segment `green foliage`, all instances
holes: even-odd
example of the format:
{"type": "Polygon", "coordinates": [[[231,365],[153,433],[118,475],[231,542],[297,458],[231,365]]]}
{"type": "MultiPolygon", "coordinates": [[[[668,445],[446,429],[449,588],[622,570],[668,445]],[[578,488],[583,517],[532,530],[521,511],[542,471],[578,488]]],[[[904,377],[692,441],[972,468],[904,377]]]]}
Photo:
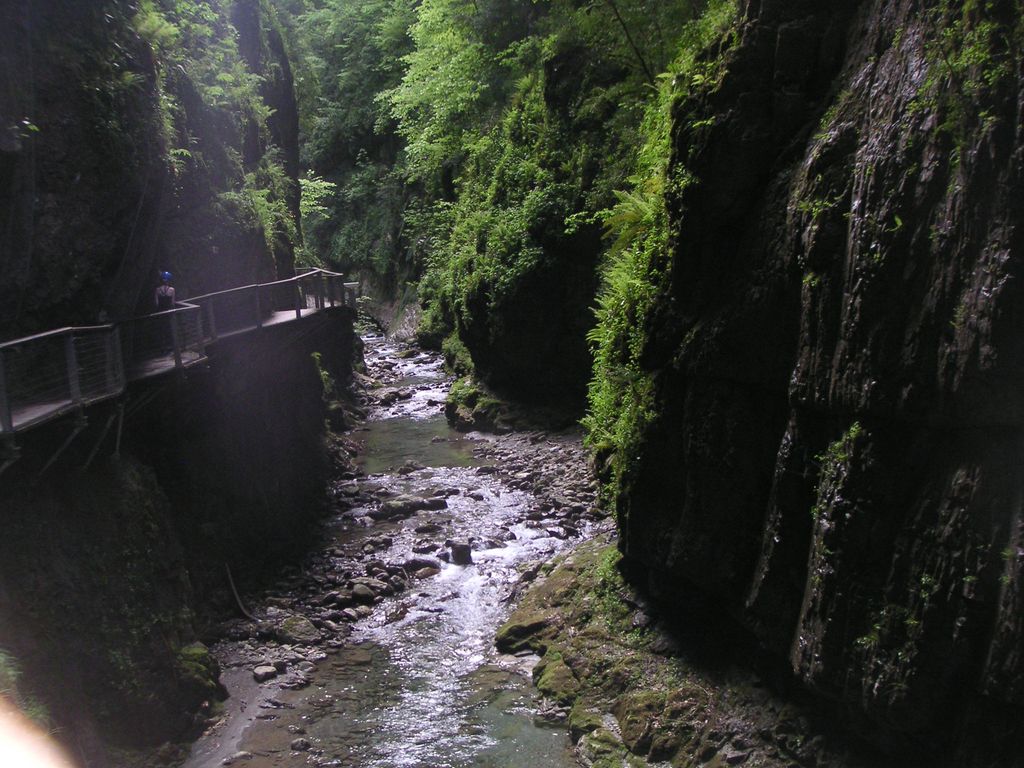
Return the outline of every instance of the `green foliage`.
{"type": "Polygon", "coordinates": [[[296,265],[308,267],[323,267],[324,263],[315,248],[310,245],[312,238],[311,232],[328,222],[332,214],[332,204],[337,191],[337,185],[318,176],[312,171],[299,178],[300,190],[300,218],[303,234],[301,247],[296,252],[296,265]]]}
{"type": "Polygon", "coordinates": [[[452,372],[461,376],[472,376],[474,372],[473,362],[468,350],[456,334],[452,333],[445,338],[442,344],[442,352],[444,356],[446,367],[452,372]]]}
{"type": "Polygon", "coordinates": [[[327,217],[330,213],[330,208],[324,202],[336,193],[337,185],[321,178],[312,173],[300,178],[301,194],[300,212],[303,219],[318,217],[327,217]]]}
{"type": "MultiPolygon", "coordinates": [[[[495,339],[510,331],[502,323],[532,275],[574,248],[574,239],[584,238],[615,200],[634,166],[630,148],[635,147],[644,104],[657,94],[647,86],[647,68],[663,66],[691,9],[687,2],[662,3],[630,2],[577,4],[556,2],[540,7],[508,1],[476,4],[462,0],[439,0],[422,4],[412,34],[417,47],[405,60],[409,67],[401,85],[387,94],[394,116],[406,141],[406,173],[426,190],[426,199],[406,222],[416,241],[429,243],[421,254],[427,270],[421,293],[431,325],[443,321],[460,333],[495,339]],[[498,8],[521,19],[520,24],[502,23],[498,8]]],[[[620,200],[635,194],[621,191],[620,200]]]]}
{"type": "Polygon", "coordinates": [[[828,211],[836,207],[841,200],[843,196],[841,195],[834,198],[814,198],[797,201],[796,208],[799,212],[809,215],[813,222],[815,221],[828,211]]]}
{"type": "Polygon", "coordinates": [[[817,521],[824,510],[830,505],[832,496],[838,491],[835,486],[840,474],[851,459],[858,440],[864,431],[859,422],[854,422],[841,437],[829,445],[825,452],[815,457],[820,467],[817,503],[811,508],[811,516],[817,521]]]}
{"type": "Polygon", "coordinates": [[[218,194],[219,209],[229,218],[242,223],[260,233],[268,252],[275,253],[283,242],[293,242],[296,238],[296,224],[287,203],[287,196],[293,184],[279,160],[276,151],[271,150],[262,157],[254,169],[241,176],[235,188],[218,194]]]}
{"type": "Polygon", "coordinates": [[[934,111],[939,113],[942,121],[940,127],[954,138],[958,151],[962,148],[973,125],[987,126],[993,118],[992,112],[984,105],[1002,84],[1010,81],[1014,71],[1011,53],[1016,48],[1005,29],[995,18],[995,3],[990,0],[941,0],[928,14],[936,32],[925,46],[930,70],[911,107],[911,112],[934,111]]]}
{"type": "Polygon", "coordinates": [[[338,394],[336,382],[327,369],[323,362],[322,355],[320,352],[312,352],[311,358],[316,369],[321,383],[322,397],[325,402],[329,402],[337,398],[338,394]]]}
{"type": "MultiPolygon", "coordinates": [[[[334,186],[330,193],[317,198],[323,209],[302,217],[303,248],[298,257],[306,264],[325,264],[342,271],[361,271],[378,278],[385,288],[397,289],[409,271],[410,245],[404,236],[403,211],[410,199],[398,157],[401,145],[382,94],[400,82],[403,57],[411,48],[409,30],[416,16],[414,0],[272,0],[284,24],[299,102],[302,160],[309,177],[334,186]]],[[[313,189],[303,185],[303,194],[313,189]]]]}
{"type": "MultiPolygon", "coordinates": [[[[845,104],[849,101],[851,94],[850,90],[843,90],[834,99],[832,103],[823,115],[819,125],[819,129],[815,136],[816,140],[821,140],[827,137],[829,132],[837,120],[845,104]]],[[[894,41],[894,48],[896,44],[894,41]]]]}
{"type": "MultiPolygon", "coordinates": [[[[201,222],[183,223],[186,228],[202,231],[191,236],[213,239],[237,229],[253,229],[261,233],[268,253],[276,257],[298,242],[298,225],[288,202],[292,197],[294,184],[285,172],[279,150],[271,144],[267,121],[272,113],[262,94],[263,85],[278,74],[269,63],[259,72],[253,70],[239,51],[239,34],[232,22],[234,4],[225,0],[141,0],[131,23],[140,38],[146,41],[153,53],[157,75],[157,104],[166,159],[179,195],[188,198],[187,208],[206,218],[201,222]],[[251,145],[254,134],[259,148],[251,145]]],[[[261,6],[259,24],[274,23],[267,9],[261,6]]]]}
{"type": "Polygon", "coordinates": [[[134,19],[134,29],[149,45],[158,56],[168,55],[179,42],[180,34],[178,27],[169,21],[158,8],[154,0],[142,0],[138,6],[138,10],[134,19]]]}
{"type": "MultiPolygon", "coordinates": [[[[614,456],[611,494],[622,478],[634,449],[655,414],[652,380],[640,361],[646,338],[645,322],[657,299],[659,288],[672,264],[668,250],[668,225],[665,194],[678,195],[694,181],[682,168],[668,176],[673,105],[682,94],[715,87],[720,71],[719,62],[702,60],[698,55],[730,27],[736,12],[735,2],[728,0],[709,3],[702,15],[685,25],[670,72],[659,78],[656,96],[646,107],[640,133],[643,138],[635,155],[635,170],[629,179],[631,191],[616,191],[617,204],[601,213],[608,236],[613,242],[603,274],[604,283],[596,308],[597,323],[588,336],[594,356],[594,370],[589,392],[589,411],[584,421],[589,446],[600,453],[610,451],[614,456]]],[[[713,126],[713,117],[703,117],[689,127],[696,134],[713,126]]]]}
{"type": "MultiPolygon", "coordinates": [[[[629,214],[627,198],[647,209],[632,214],[637,227],[658,217],[653,202],[660,192],[649,185],[631,188],[645,104],[658,96],[657,76],[677,53],[694,13],[690,0],[593,0],[589,2],[515,0],[274,0],[286,22],[303,116],[304,164],[336,189],[323,203],[329,209],[307,216],[302,228],[307,249],[339,268],[365,270],[386,287],[399,285],[410,275],[423,275],[419,293],[425,307],[422,337],[436,346],[454,330],[463,338],[496,339],[510,330],[503,324],[531,277],[586,242],[593,260],[596,224],[616,226],[629,214]],[[605,220],[599,212],[613,208],[618,198],[623,207],[605,220]]],[[[709,72],[692,56],[687,77],[703,79],[709,72]]],[[[722,13],[720,1],[704,17],[722,13]]],[[[622,228],[621,245],[633,237],[622,228]]]]}
{"type": "Polygon", "coordinates": [[[423,0],[409,33],[415,47],[403,59],[406,69],[401,81],[395,88],[382,94],[381,98],[388,103],[406,141],[406,169],[411,180],[430,182],[439,178],[444,164],[463,150],[463,134],[487,117],[488,96],[493,89],[498,67],[495,56],[474,36],[472,26],[475,4],[472,0],[423,0]]]}

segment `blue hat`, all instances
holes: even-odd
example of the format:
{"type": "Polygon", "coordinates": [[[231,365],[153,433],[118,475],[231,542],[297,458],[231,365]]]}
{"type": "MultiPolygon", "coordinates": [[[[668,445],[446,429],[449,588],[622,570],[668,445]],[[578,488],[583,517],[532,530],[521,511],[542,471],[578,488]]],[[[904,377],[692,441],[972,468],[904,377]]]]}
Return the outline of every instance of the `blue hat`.
{"type": "Polygon", "coordinates": [[[166,271],[162,271],[160,274],[161,279],[164,281],[169,281],[172,279],[172,275],[170,272],[166,271]]]}

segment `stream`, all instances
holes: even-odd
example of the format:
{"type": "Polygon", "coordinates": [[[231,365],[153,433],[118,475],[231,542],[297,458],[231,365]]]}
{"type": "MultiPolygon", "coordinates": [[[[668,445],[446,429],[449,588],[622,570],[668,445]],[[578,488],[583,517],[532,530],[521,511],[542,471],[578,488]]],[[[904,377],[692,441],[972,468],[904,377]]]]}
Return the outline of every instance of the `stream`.
{"type": "Polygon", "coordinates": [[[442,412],[449,381],[438,358],[373,335],[365,337],[367,370],[374,383],[367,390],[367,419],[344,439],[358,469],[342,473],[330,488],[334,513],[324,524],[322,547],[300,567],[285,572],[276,588],[248,600],[256,621],[229,621],[224,639],[212,648],[223,669],[222,681],[230,693],[222,719],[198,740],[183,768],[199,768],[235,764],[255,767],[295,765],[397,768],[533,767],[559,768],[577,765],[564,727],[551,727],[528,677],[535,658],[502,656],[493,649],[494,633],[508,615],[519,586],[532,580],[542,564],[605,524],[593,510],[594,490],[577,433],[460,434],[450,429],[442,412]]]}

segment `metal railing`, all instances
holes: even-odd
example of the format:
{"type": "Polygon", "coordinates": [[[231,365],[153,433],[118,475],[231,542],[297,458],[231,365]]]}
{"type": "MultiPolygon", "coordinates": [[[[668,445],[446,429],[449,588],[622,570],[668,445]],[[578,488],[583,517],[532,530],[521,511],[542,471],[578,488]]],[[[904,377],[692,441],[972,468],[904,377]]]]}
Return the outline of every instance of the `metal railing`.
{"type": "Polygon", "coordinates": [[[125,374],[118,327],[111,325],[64,328],[9,342],[0,345],[0,435],[23,430],[94,402],[118,395],[125,387],[125,374]]]}
{"type": "Polygon", "coordinates": [[[200,307],[183,302],[173,309],[135,318],[122,324],[122,342],[124,353],[124,366],[129,380],[144,378],[176,368],[184,368],[205,359],[205,341],[200,307]]]}
{"type": "Polygon", "coordinates": [[[341,274],[315,269],[285,280],[230,289],[178,302],[175,308],[131,319],[116,325],[64,328],[0,344],[0,436],[11,435],[100,400],[116,397],[123,392],[128,382],[190,367],[206,359],[206,346],[218,339],[293,320],[333,307],[346,306],[355,309],[360,283],[346,282],[341,274]]]}

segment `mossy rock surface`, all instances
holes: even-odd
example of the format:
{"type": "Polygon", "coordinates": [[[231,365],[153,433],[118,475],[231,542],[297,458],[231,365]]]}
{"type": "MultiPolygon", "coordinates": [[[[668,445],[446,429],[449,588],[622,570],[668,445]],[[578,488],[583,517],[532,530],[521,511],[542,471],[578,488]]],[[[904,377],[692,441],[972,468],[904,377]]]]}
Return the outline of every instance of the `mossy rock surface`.
{"type": "Polygon", "coordinates": [[[275,633],[278,639],[283,643],[292,644],[309,645],[318,643],[321,639],[321,633],[305,616],[295,615],[282,620],[275,633]]]}
{"type": "Polygon", "coordinates": [[[219,681],[219,665],[204,644],[200,642],[194,642],[179,649],[177,657],[177,667],[182,688],[190,699],[205,699],[220,698],[222,691],[219,681]]]}
{"type": "Polygon", "coordinates": [[[524,651],[542,652],[547,649],[542,639],[547,630],[551,629],[552,621],[548,613],[533,613],[520,611],[515,613],[512,618],[498,630],[495,641],[497,649],[504,653],[518,653],[524,651]]]}
{"type": "Polygon", "coordinates": [[[549,651],[548,657],[537,667],[534,673],[537,687],[544,695],[562,705],[571,705],[576,699],[581,688],[580,684],[576,677],[559,654],[552,655],[549,651]]]}
{"type": "Polygon", "coordinates": [[[592,768],[622,768],[623,764],[628,753],[626,748],[619,736],[607,728],[599,727],[581,738],[577,748],[577,754],[583,764],[592,768]]]}
{"type": "Polygon", "coordinates": [[[587,703],[578,699],[570,712],[568,720],[571,740],[575,744],[584,736],[603,726],[603,718],[600,712],[587,703]]]}
{"type": "Polygon", "coordinates": [[[624,694],[616,704],[613,710],[619,724],[623,741],[632,753],[646,755],[650,751],[653,733],[658,719],[665,707],[666,693],[659,691],[642,691],[624,694]]]}
{"type": "Polygon", "coordinates": [[[635,628],[630,620],[644,600],[621,576],[616,549],[606,537],[578,546],[571,554],[555,562],[555,568],[532,584],[515,613],[499,634],[499,647],[544,653],[532,676],[540,692],[564,706],[571,706],[568,725],[580,764],[594,768],[627,768],[650,765],[697,768],[720,758],[730,765],[748,765],[760,768],[790,768],[794,765],[815,764],[822,768],[878,768],[878,762],[849,761],[845,747],[834,749],[822,738],[814,738],[809,712],[794,725],[792,711],[806,711],[773,698],[754,674],[739,668],[709,668],[667,651],[675,639],[657,624],[635,628]],[[782,720],[792,741],[780,743],[775,734],[782,720]]]}

